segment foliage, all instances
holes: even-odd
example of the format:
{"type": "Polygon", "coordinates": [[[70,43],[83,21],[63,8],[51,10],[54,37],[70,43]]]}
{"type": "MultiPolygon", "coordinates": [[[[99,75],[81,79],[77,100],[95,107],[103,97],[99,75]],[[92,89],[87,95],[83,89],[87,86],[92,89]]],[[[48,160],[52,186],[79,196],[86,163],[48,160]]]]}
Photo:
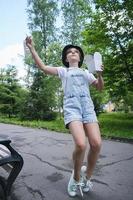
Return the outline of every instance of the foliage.
{"type": "Polygon", "coordinates": [[[130,108],[128,106],[122,107],[127,111],[132,108],[130,100],[129,95],[132,96],[133,70],[133,61],[132,52],[133,48],[132,35],[132,16],[131,7],[130,7],[133,2],[128,3],[125,1],[117,1],[119,0],[113,1],[107,0],[103,1],[98,0],[94,1],[95,5],[95,9],[92,14],[92,20],[88,24],[85,31],[83,33],[84,41],[84,45],[87,46],[86,51],[90,53],[94,53],[94,51],[100,51],[104,58],[105,71],[104,76],[106,88],[108,91],[111,100],[116,103],[118,109],[121,102],[125,105],[130,105],[130,108]]]}
{"type": "Polygon", "coordinates": [[[18,84],[18,80],[16,78],[17,72],[15,66],[13,66],[9,65],[7,69],[1,69],[0,78],[0,113],[5,114],[7,114],[9,117],[18,115],[20,111],[20,105],[22,105],[23,101],[23,100],[25,97],[26,91],[18,84]]]}
{"type": "Polygon", "coordinates": [[[29,27],[32,32],[36,31],[36,39],[38,42],[38,46],[40,46],[40,51],[42,48],[46,49],[48,45],[51,41],[54,41],[56,37],[55,32],[55,26],[56,16],[58,15],[58,11],[57,2],[53,0],[28,0],[28,7],[27,11],[29,20],[29,27]]]}
{"type": "Polygon", "coordinates": [[[92,88],[91,86],[90,91],[91,95],[93,103],[94,103],[95,113],[96,111],[97,117],[102,111],[103,113],[103,110],[102,105],[106,104],[106,103],[108,100],[108,93],[107,95],[106,90],[100,91],[101,92],[97,91],[94,87],[92,88]]]}
{"type": "MultiPolygon", "coordinates": [[[[57,16],[58,12],[57,3],[54,1],[48,0],[50,1],[40,1],[31,0],[29,1],[28,2],[29,8],[27,11],[29,15],[29,21],[30,19],[29,28],[30,28],[32,32],[32,36],[35,44],[35,47],[39,55],[42,59],[42,60],[45,64],[49,64],[51,63],[56,65],[60,64],[57,58],[59,54],[60,50],[60,45],[52,41],[56,41],[55,26],[56,14],[57,16]]],[[[26,62],[29,66],[29,71],[28,75],[32,81],[29,88],[29,94],[25,102],[24,113],[22,116],[23,118],[36,119],[47,119],[49,116],[49,119],[54,119],[52,118],[57,116],[54,112],[56,110],[57,104],[57,100],[56,95],[59,82],[56,77],[53,77],[45,75],[41,72],[33,62],[29,56],[27,60],[26,58],[26,62]]]]}
{"type": "Polygon", "coordinates": [[[91,1],[87,0],[76,0],[78,1],[72,0],[63,0],[61,6],[62,13],[63,17],[64,24],[62,28],[63,42],[73,44],[77,44],[81,43],[82,39],[81,34],[81,30],[83,30],[85,26],[85,24],[89,16],[91,11],[89,3],[91,1]]]}

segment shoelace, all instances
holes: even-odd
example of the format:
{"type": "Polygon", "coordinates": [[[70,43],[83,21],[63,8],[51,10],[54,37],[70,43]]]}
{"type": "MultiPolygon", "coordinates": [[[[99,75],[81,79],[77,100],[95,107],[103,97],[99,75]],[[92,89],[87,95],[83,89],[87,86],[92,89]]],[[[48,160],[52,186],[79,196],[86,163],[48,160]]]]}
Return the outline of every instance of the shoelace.
{"type": "Polygon", "coordinates": [[[88,185],[91,190],[93,186],[93,184],[89,179],[86,183],[87,187],[88,185]]]}
{"type": "Polygon", "coordinates": [[[77,183],[76,185],[79,189],[81,195],[83,198],[83,193],[82,188],[84,185],[84,183],[80,182],[81,183],[77,183]]]}

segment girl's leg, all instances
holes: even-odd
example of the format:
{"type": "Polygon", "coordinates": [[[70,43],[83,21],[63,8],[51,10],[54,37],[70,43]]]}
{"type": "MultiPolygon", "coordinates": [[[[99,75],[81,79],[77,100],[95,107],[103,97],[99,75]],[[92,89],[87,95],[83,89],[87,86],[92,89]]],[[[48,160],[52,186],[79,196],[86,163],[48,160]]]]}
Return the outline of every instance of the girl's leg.
{"type": "Polygon", "coordinates": [[[101,147],[101,136],[98,123],[86,123],[88,124],[84,124],[85,129],[86,133],[86,135],[88,138],[89,143],[90,145],[90,149],[88,155],[87,165],[87,169],[86,174],[87,174],[87,178],[90,179],[91,175],[92,176],[98,157],[101,147]]]}
{"type": "Polygon", "coordinates": [[[86,146],[86,138],[84,129],[83,124],[82,122],[78,121],[74,121],[69,124],[69,129],[73,137],[75,144],[75,149],[73,153],[74,172],[74,177],[73,177],[78,183],[80,179],[80,173],[81,167],[84,157],[86,146]]]}

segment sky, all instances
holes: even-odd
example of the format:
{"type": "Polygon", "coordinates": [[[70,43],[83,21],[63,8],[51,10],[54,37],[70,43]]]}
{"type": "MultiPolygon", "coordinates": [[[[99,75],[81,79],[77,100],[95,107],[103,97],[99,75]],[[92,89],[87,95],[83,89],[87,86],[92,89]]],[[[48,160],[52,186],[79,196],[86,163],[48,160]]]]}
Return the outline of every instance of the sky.
{"type": "Polygon", "coordinates": [[[24,53],[23,42],[26,36],[26,34],[30,35],[30,30],[29,32],[27,24],[28,22],[28,15],[26,12],[27,4],[27,0],[0,0],[0,68],[4,68],[5,67],[9,64],[14,65],[17,67],[19,77],[23,77],[26,73],[25,68],[23,61],[24,53]]]}

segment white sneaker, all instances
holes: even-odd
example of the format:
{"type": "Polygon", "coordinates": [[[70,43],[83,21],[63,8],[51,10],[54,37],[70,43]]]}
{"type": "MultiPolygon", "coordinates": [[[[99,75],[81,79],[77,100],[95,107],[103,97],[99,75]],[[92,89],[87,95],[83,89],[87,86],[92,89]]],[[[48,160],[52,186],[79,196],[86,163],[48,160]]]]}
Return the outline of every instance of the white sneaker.
{"type": "Polygon", "coordinates": [[[88,192],[91,190],[92,190],[93,185],[91,181],[89,180],[91,179],[87,179],[86,176],[86,168],[87,170],[86,166],[82,166],[81,169],[81,175],[83,186],[82,188],[83,192],[87,193],[88,192]]]}
{"type": "Polygon", "coordinates": [[[82,189],[83,185],[81,182],[79,182],[75,181],[73,177],[74,173],[74,172],[73,170],[69,181],[67,190],[69,195],[72,197],[74,197],[78,194],[78,190],[80,193],[82,197],[83,195],[82,189]]]}

